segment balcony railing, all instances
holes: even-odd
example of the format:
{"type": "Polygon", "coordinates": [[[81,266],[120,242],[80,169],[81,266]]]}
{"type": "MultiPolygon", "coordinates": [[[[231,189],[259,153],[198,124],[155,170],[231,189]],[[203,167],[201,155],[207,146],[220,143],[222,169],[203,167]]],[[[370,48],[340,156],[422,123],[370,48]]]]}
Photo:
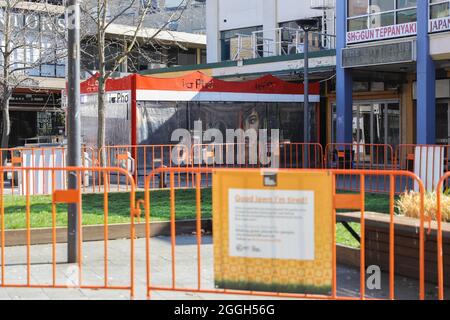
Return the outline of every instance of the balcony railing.
{"type": "MultiPolygon", "coordinates": [[[[254,31],[251,35],[239,34],[230,40],[230,56],[232,60],[242,60],[256,58],[275,56],[281,56],[304,53],[305,33],[302,29],[295,29],[282,27],[271,30],[254,31]]],[[[336,48],[336,36],[317,32],[309,32],[308,36],[309,50],[314,51],[331,50],[336,48]]]]}
{"type": "Polygon", "coordinates": [[[311,0],[311,5],[309,6],[313,9],[324,10],[335,8],[335,0],[311,0]]]}

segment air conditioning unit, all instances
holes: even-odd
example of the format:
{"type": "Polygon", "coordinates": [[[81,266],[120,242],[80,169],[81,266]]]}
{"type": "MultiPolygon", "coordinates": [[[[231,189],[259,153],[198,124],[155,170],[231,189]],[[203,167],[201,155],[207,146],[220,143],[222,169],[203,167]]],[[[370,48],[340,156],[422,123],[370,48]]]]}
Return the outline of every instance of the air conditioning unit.
{"type": "Polygon", "coordinates": [[[311,9],[322,10],[326,10],[335,8],[335,0],[311,0],[311,4],[310,7],[311,9]]]}

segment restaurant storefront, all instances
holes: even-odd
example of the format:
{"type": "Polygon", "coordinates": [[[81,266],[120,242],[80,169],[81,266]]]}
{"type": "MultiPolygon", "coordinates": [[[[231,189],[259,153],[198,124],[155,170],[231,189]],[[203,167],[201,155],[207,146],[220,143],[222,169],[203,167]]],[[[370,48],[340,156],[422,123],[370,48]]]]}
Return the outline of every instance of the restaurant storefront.
{"type": "Polygon", "coordinates": [[[433,54],[434,47],[443,47],[437,41],[450,42],[450,0],[432,0],[427,1],[407,0],[348,0],[337,3],[337,34],[346,34],[345,39],[338,39],[336,87],[328,92],[330,114],[329,125],[330,131],[329,142],[389,144],[395,146],[399,144],[450,144],[450,113],[449,109],[450,95],[450,51],[446,53],[433,54]],[[361,89],[360,83],[365,83],[366,87],[361,89]],[[375,89],[371,86],[376,83],[375,89]]]}
{"type": "Polygon", "coordinates": [[[63,137],[65,133],[65,114],[61,107],[61,95],[60,91],[50,91],[46,90],[37,92],[23,89],[13,94],[10,101],[10,109],[11,131],[9,142],[9,147],[23,146],[27,144],[44,143],[51,143],[58,137],[63,137]]]}

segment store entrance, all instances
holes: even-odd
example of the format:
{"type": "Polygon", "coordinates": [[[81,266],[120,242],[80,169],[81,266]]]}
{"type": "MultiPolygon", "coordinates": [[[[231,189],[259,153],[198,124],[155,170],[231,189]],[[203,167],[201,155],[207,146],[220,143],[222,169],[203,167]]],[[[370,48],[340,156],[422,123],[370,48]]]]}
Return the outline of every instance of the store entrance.
{"type": "Polygon", "coordinates": [[[450,145],[450,101],[438,101],[436,105],[436,143],[442,145],[450,145]]]}
{"type": "MultiPolygon", "coordinates": [[[[365,161],[373,161],[372,150],[376,149],[378,156],[385,156],[379,152],[383,148],[373,148],[368,145],[383,145],[387,144],[392,146],[392,150],[395,150],[396,146],[400,144],[400,105],[398,100],[396,101],[355,101],[353,107],[353,144],[361,146],[355,148],[354,152],[358,159],[365,159],[365,161]]],[[[332,141],[336,143],[336,106],[333,106],[332,137],[332,141]]]]}
{"type": "MultiPolygon", "coordinates": [[[[353,143],[362,144],[389,144],[394,147],[400,144],[400,106],[398,101],[381,101],[371,102],[364,101],[360,102],[355,102],[353,106],[353,143]]],[[[336,105],[333,106],[332,137],[332,141],[336,143],[336,105]]]]}

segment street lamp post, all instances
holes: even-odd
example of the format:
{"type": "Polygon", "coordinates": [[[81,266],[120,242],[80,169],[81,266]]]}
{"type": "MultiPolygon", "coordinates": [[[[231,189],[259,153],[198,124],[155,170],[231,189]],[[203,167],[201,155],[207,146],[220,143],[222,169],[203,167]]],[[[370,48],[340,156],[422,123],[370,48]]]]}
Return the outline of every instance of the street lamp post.
{"type": "MultiPolygon", "coordinates": [[[[80,9],[79,0],[68,0],[66,9],[67,13],[68,49],[67,69],[68,85],[67,131],[68,143],[67,167],[81,167],[81,139],[80,106],[80,9]]],[[[79,261],[78,242],[80,241],[79,226],[79,216],[81,209],[81,204],[77,203],[73,204],[68,204],[68,246],[67,250],[68,258],[68,263],[75,263],[79,261]]],[[[81,172],[68,172],[68,189],[78,190],[81,172]]]]}
{"type": "Polygon", "coordinates": [[[304,167],[307,168],[308,167],[309,151],[309,146],[306,144],[310,143],[310,121],[309,98],[309,32],[313,30],[317,29],[318,21],[317,19],[302,19],[297,21],[297,24],[301,27],[304,32],[304,41],[303,45],[304,61],[304,116],[303,120],[304,128],[304,141],[305,145],[304,160],[304,167]]]}

